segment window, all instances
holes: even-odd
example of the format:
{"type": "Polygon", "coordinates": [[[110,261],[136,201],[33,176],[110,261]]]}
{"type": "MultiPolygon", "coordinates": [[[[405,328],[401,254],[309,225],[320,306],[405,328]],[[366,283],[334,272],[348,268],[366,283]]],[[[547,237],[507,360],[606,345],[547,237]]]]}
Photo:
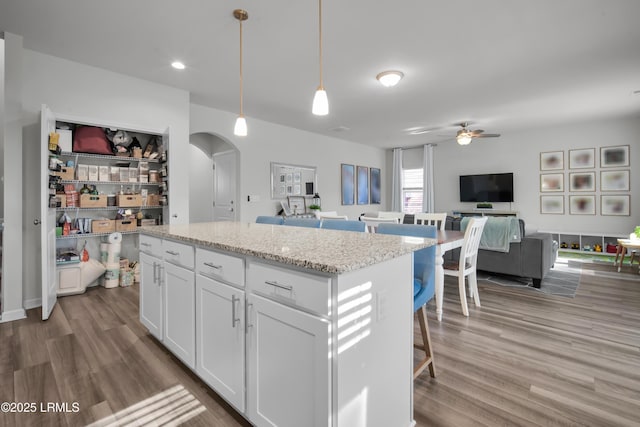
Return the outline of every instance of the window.
{"type": "Polygon", "coordinates": [[[414,214],[423,211],[423,168],[418,169],[403,169],[402,185],[403,205],[403,213],[414,214]]]}

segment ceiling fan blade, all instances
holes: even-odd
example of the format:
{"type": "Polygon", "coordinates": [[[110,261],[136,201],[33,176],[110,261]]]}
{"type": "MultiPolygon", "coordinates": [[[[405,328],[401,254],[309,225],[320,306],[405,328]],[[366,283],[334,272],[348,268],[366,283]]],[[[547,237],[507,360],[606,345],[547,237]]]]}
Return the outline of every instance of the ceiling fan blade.
{"type": "Polygon", "coordinates": [[[479,130],[472,130],[469,132],[473,135],[471,136],[476,136],[481,134],[485,131],[481,129],[477,129],[479,130]]]}
{"type": "Polygon", "coordinates": [[[495,137],[499,137],[502,135],[498,134],[480,134],[472,136],[474,137],[483,138],[495,137]]]}

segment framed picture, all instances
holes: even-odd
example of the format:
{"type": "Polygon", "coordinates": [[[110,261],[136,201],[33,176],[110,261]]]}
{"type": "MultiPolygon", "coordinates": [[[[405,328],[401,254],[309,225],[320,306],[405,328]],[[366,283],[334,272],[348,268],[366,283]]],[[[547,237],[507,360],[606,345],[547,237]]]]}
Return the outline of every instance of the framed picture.
{"type": "Polygon", "coordinates": [[[375,168],[371,167],[370,170],[370,204],[381,204],[381,172],[379,168],[375,168]]]}
{"type": "Polygon", "coordinates": [[[587,172],[583,173],[569,173],[569,191],[595,191],[595,172],[587,172]]]}
{"type": "Polygon", "coordinates": [[[570,205],[569,209],[569,213],[575,215],[595,215],[595,195],[569,195],[569,202],[570,205]]]}
{"type": "Polygon", "coordinates": [[[290,210],[294,215],[306,213],[306,199],[301,196],[288,196],[288,202],[290,210]]]}
{"type": "Polygon", "coordinates": [[[601,191],[630,191],[630,170],[614,170],[612,171],[601,171],[600,183],[600,187],[601,191]]]}
{"type": "Polygon", "coordinates": [[[540,174],[540,192],[560,192],[564,191],[564,173],[556,173],[552,174],[540,174]]]}
{"type": "Polygon", "coordinates": [[[629,154],[630,146],[628,145],[621,146],[601,147],[600,152],[600,166],[604,168],[607,167],[624,167],[630,165],[629,160],[629,154]]]}
{"type": "Polygon", "coordinates": [[[552,152],[540,152],[540,171],[555,170],[564,170],[564,151],[554,151],[552,152]]]}
{"type": "Polygon", "coordinates": [[[355,202],[355,169],[354,165],[346,164],[341,164],[341,193],[342,205],[353,205],[355,202]]]}
{"type": "Polygon", "coordinates": [[[601,214],[604,215],[630,216],[630,195],[601,195],[601,214]]]}
{"type": "Polygon", "coordinates": [[[564,196],[560,195],[541,195],[540,198],[540,210],[541,214],[564,214],[564,196]]]}
{"type": "Polygon", "coordinates": [[[369,204],[369,168],[364,166],[357,166],[357,205],[364,205],[369,204]]]}
{"type": "Polygon", "coordinates": [[[595,168],[595,148],[590,148],[588,149],[579,149],[569,150],[569,168],[572,169],[595,168]]]}

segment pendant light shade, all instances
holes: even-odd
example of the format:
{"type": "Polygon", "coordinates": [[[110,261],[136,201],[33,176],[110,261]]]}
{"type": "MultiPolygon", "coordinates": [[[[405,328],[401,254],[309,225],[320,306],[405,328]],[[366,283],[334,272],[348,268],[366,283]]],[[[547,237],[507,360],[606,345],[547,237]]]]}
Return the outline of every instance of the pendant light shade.
{"type": "Polygon", "coordinates": [[[319,10],[318,16],[319,18],[319,69],[320,83],[314,96],[312,107],[312,114],[321,116],[326,115],[330,112],[329,111],[328,97],[323,85],[323,64],[322,41],[322,0],[318,0],[319,10]]]}
{"type": "Polygon", "coordinates": [[[247,124],[243,112],[243,39],[242,22],[248,19],[248,15],[247,11],[240,9],[236,9],[233,13],[234,17],[239,21],[240,33],[240,74],[239,84],[240,90],[240,112],[238,117],[236,120],[234,128],[234,135],[239,136],[247,136],[247,124]]]}

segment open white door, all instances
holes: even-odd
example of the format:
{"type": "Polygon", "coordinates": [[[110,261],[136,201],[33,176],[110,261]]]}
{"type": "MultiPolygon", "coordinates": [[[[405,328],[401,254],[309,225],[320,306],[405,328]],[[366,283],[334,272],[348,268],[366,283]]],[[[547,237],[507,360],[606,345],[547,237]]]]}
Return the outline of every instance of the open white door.
{"type": "Polygon", "coordinates": [[[236,215],[236,152],[232,150],[227,152],[217,153],[213,154],[214,172],[214,201],[213,216],[215,221],[236,221],[236,215]]]}
{"type": "Polygon", "coordinates": [[[41,241],[42,303],[42,319],[47,321],[57,301],[57,296],[56,251],[56,208],[49,208],[49,200],[51,192],[49,188],[49,161],[48,136],[50,132],[55,131],[55,118],[52,112],[46,105],[42,105],[41,118],[40,176],[41,192],[40,201],[41,205],[40,214],[41,218],[33,220],[35,224],[41,226],[41,241]]]}

